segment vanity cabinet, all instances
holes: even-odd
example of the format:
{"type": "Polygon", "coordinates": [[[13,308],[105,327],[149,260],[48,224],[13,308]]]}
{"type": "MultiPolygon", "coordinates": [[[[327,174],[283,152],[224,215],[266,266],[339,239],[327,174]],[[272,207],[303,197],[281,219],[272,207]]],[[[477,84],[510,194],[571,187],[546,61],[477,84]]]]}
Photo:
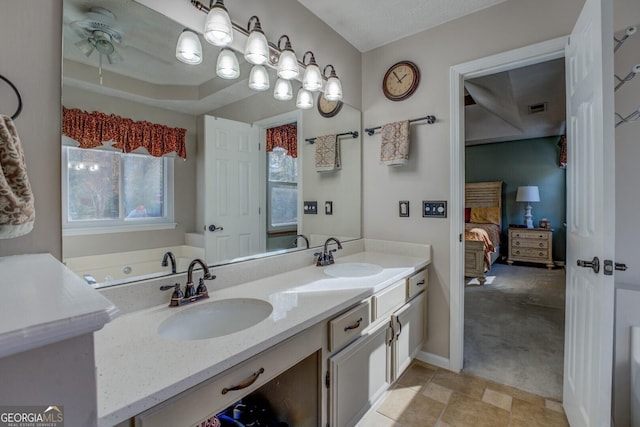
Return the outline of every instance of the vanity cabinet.
{"type": "MultiPolygon", "coordinates": [[[[329,360],[329,368],[326,379],[326,385],[329,389],[329,418],[331,427],[354,426],[370,408],[402,373],[420,350],[426,337],[427,271],[423,270],[408,278],[392,285],[371,297],[371,325],[363,331],[362,335],[343,349],[335,349],[329,360]]],[[[365,303],[361,303],[344,314],[353,312],[365,303]]]]}

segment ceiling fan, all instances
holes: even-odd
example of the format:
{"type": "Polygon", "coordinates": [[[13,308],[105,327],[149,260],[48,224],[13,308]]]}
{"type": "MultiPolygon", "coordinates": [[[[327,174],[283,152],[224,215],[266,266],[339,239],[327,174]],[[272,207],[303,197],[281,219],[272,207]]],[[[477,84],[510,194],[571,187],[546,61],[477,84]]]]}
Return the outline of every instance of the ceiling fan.
{"type": "Polygon", "coordinates": [[[95,51],[98,51],[100,63],[104,54],[110,64],[115,64],[123,62],[124,60],[117,50],[114,44],[119,44],[122,40],[122,33],[114,26],[116,18],[114,14],[107,9],[100,7],[92,7],[87,14],[85,19],[72,22],[70,26],[82,39],[74,44],[88,57],[95,51]]]}

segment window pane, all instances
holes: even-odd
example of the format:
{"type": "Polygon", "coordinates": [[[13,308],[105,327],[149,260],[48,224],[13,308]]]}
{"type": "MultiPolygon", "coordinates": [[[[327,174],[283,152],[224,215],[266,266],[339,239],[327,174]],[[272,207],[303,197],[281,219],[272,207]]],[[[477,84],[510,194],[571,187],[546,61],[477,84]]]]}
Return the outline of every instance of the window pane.
{"type": "Polygon", "coordinates": [[[68,221],[84,220],[117,219],[119,215],[119,174],[118,153],[104,151],[73,148],[68,147],[68,221]]]}
{"type": "Polygon", "coordinates": [[[124,198],[124,211],[126,219],[139,218],[161,217],[165,216],[164,201],[164,159],[162,158],[140,155],[127,154],[123,156],[123,166],[124,186],[123,190],[124,198]]]}
{"type": "Polygon", "coordinates": [[[297,222],[297,186],[277,186],[275,185],[271,187],[270,197],[271,217],[271,227],[275,227],[291,225],[295,225],[297,222]]]}
{"type": "Polygon", "coordinates": [[[287,154],[287,151],[280,147],[276,147],[272,151],[268,153],[268,180],[274,182],[282,182],[297,183],[297,160],[287,154]]]}

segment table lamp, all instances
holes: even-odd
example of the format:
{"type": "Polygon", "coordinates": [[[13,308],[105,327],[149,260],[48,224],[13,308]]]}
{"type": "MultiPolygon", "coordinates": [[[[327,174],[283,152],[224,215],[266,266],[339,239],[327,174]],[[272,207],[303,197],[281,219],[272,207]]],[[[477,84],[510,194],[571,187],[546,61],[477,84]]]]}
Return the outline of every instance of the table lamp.
{"type": "Polygon", "coordinates": [[[533,228],[532,214],[531,211],[532,209],[530,203],[533,202],[540,202],[538,186],[520,186],[517,191],[516,202],[526,202],[524,220],[527,228],[533,228]]]}

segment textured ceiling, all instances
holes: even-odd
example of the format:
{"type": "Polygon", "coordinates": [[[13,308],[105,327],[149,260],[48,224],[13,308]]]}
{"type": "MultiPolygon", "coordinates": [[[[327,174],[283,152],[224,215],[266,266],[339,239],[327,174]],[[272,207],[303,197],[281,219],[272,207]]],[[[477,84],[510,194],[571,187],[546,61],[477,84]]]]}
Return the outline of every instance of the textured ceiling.
{"type": "Polygon", "coordinates": [[[507,0],[324,0],[297,0],[304,6],[326,23],[361,52],[365,52],[405,37],[425,30],[507,0]]]}

